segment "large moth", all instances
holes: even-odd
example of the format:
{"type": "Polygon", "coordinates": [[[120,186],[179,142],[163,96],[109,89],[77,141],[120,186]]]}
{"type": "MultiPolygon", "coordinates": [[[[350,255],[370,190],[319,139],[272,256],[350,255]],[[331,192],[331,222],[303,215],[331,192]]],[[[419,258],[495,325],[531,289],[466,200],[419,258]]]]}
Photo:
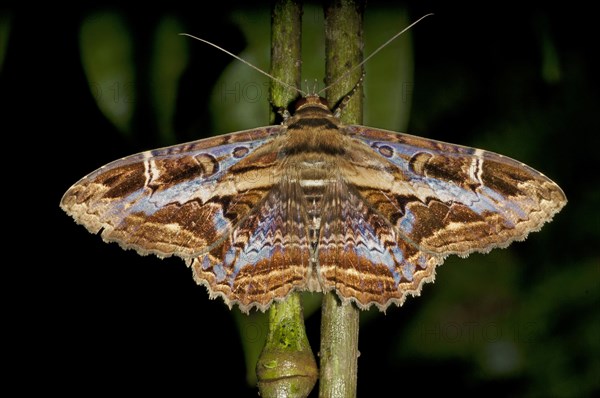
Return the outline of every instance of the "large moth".
{"type": "Polygon", "coordinates": [[[297,102],[294,112],[281,123],[135,154],[108,164],[77,181],[64,195],[59,205],[76,221],[108,242],[117,242],[121,247],[161,257],[181,256],[192,269],[195,281],[206,286],[211,298],[221,296],[229,307],[237,303],[242,311],[265,309],[275,300],[282,300],[292,291],[335,291],[343,301],[352,301],[362,309],[374,305],[383,311],[392,303],[401,305],[407,296],[419,294],[423,283],[434,280],[436,266],[452,253],[461,256],[506,246],[541,228],[566,204],[566,198],[559,186],[539,172],[518,161],[491,152],[364,126],[343,124],[321,97],[309,94],[297,102]]]}

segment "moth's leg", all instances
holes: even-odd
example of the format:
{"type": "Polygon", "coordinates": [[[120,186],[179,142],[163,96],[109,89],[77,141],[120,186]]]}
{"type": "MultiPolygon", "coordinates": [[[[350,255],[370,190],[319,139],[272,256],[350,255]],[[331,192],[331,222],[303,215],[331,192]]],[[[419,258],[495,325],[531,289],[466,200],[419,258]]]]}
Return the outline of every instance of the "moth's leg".
{"type": "Polygon", "coordinates": [[[290,113],[286,108],[282,107],[278,107],[276,112],[282,117],[284,123],[291,115],[290,113]]]}
{"type": "Polygon", "coordinates": [[[290,112],[284,107],[280,106],[276,106],[269,98],[269,102],[271,106],[272,111],[274,112],[281,117],[282,121],[282,125],[291,115],[290,112]]]}
{"type": "Polygon", "coordinates": [[[360,78],[355,85],[351,91],[347,94],[339,101],[337,106],[335,108],[333,113],[336,118],[340,117],[344,109],[345,108],[352,97],[358,90],[362,85],[364,80],[365,75],[364,71],[360,78]]]}
{"type": "Polygon", "coordinates": [[[280,116],[282,120],[282,124],[284,124],[287,120],[289,118],[293,115],[288,111],[288,107],[292,104],[296,103],[299,97],[297,97],[289,102],[288,106],[285,106],[287,107],[277,105],[273,102],[272,98],[269,98],[269,104],[270,102],[272,112],[273,112],[280,116]]]}

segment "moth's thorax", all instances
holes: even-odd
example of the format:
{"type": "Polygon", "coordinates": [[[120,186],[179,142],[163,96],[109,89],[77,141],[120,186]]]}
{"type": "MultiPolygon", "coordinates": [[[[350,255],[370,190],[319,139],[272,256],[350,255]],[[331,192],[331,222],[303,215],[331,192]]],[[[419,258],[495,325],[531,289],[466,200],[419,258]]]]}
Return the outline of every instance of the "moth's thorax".
{"type": "Polygon", "coordinates": [[[343,155],[345,151],[342,137],[340,120],[334,116],[324,99],[316,96],[309,96],[300,100],[296,107],[296,110],[293,116],[288,118],[283,124],[287,127],[286,142],[283,152],[286,156],[303,153],[318,153],[334,155],[343,155]]]}

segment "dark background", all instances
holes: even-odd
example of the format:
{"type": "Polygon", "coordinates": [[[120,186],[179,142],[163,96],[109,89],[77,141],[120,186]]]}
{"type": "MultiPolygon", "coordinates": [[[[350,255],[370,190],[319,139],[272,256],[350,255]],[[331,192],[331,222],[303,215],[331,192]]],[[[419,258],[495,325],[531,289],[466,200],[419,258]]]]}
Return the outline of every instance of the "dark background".
{"type": "MultiPolygon", "coordinates": [[[[163,8],[107,4],[0,9],[8,36],[0,72],[0,122],[4,144],[4,194],[9,194],[5,250],[5,302],[6,358],[13,380],[22,391],[73,393],[181,393],[192,390],[196,396],[208,396],[214,387],[228,396],[254,396],[257,390],[247,384],[242,340],[259,340],[264,330],[252,323],[252,337],[220,300],[209,300],[205,289],[194,284],[189,270],[177,259],[160,260],[127,252],[88,233],[58,209],[59,198],[76,180],[110,160],[164,144],[153,120],[147,76],[156,24],[166,13],[177,18],[193,32],[236,53],[244,49],[246,38],[229,16],[233,9],[243,13],[243,5],[217,3],[197,10],[182,2],[170,2],[163,8]],[[134,114],[129,137],[121,133],[98,109],[82,66],[79,34],[86,17],[98,11],[118,14],[125,22],[133,45],[136,77],[134,114]]],[[[437,14],[412,31],[415,64],[413,100],[409,132],[451,142],[480,147],[514,157],[543,172],[559,184],[569,199],[567,207],[539,232],[507,249],[463,259],[450,258],[438,271],[436,283],[425,286],[422,296],[382,315],[371,311],[363,315],[360,334],[358,396],[405,395],[410,392],[497,396],[589,396],[600,391],[600,324],[599,187],[597,175],[599,94],[597,48],[592,12],[569,4],[537,7],[502,2],[485,9],[431,2],[402,2],[411,21],[428,12],[437,14]]],[[[182,76],[174,123],[178,142],[209,136],[213,127],[208,105],[213,83],[231,59],[198,43],[190,47],[189,63],[182,76]]],[[[307,317],[308,336],[316,353],[319,340],[319,311],[307,317]]],[[[375,2],[367,5],[366,14],[382,6],[375,2]]]]}

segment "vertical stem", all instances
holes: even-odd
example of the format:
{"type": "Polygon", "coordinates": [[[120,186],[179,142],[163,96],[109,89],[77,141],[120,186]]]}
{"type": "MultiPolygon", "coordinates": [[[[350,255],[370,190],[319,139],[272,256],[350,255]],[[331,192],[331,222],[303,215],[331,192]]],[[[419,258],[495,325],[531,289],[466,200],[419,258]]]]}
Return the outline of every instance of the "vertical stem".
{"type": "MultiPolygon", "coordinates": [[[[319,396],[323,398],[347,398],[356,397],[359,318],[359,310],[351,303],[342,304],[333,291],[324,296],[322,308],[320,359],[320,387],[319,396]]],[[[327,84],[334,81],[350,68],[362,61],[363,45],[362,17],[364,6],[363,1],[334,0],[325,7],[326,63],[327,84]]],[[[330,104],[335,104],[353,89],[363,73],[358,70],[347,78],[328,89],[327,98],[330,104]]],[[[362,123],[362,86],[348,103],[342,116],[343,121],[347,123],[362,123]]]]}
{"type": "MultiPolygon", "coordinates": [[[[327,85],[335,81],[349,69],[361,62],[363,58],[363,20],[364,0],[333,0],[325,8],[326,70],[327,85]]],[[[327,90],[327,100],[331,105],[335,104],[352,90],[360,79],[363,73],[361,68],[352,73],[342,80],[338,82],[327,90]]],[[[361,124],[362,120],[363,90],[361,85],[345,108],[341,118],[345,123],[361,124]]]]}
{"type": "Polygon", "coordinates": [[[257,376],[260,395],[265,398],[285,397],[294,398],[307,397],[312,390],[316,382],[318,374],[316,362],[308,341],[305,330],[303,313],[299,294],[293,293],[283,301],[272,305],[269,309],[269,328],[265,345],[257,363],[257,376]]]}
{"type": "MultiPolygon", "coordinates": [[[[256,367],[260,395],[265,398],[276,397],[306,397],[314,387],[318,374],[317,365],[306,335],[301,301],[298,292],[293,292],[283,301],[273,303],[269,309],[269,327],[266,342],[256,367]]],[[[272,55],[271,75],[297,88],[300,82],[301,34],[301,6],[295,0],[280,0],[275,3],[272,14],[272,55]]],[[[285,107],[297,96],[296,92],[286,88],[272,81],[270,94],[272,104],[277,107],[285,107]]]]}
{"type": "Polygon", "coordinates": [[[320,386],[319,397],[324,398],[349,398],[356,397],[357,379],[358,338],[359,322],[358,310],[354,304],[342,304],[334,293],[330,292],[324,296],[322,308],[320,363],[320,386]]]}
{"type": "MultiPolygon", "coordinates": [[[[271,75],[289,84],[294,87],[300,87],[301,71],[301,47],[302,9],[300,4],[294,0],[277,0],[273,7],[272,22],[271,75]]],[[[273,105],[277,107],[287,107],[291,101],[297,97],[298,93],[273,81],[270,87],[270,99],[273,105]]],[[[273,112],[271,123],[276,118],[273,112]]]]}

